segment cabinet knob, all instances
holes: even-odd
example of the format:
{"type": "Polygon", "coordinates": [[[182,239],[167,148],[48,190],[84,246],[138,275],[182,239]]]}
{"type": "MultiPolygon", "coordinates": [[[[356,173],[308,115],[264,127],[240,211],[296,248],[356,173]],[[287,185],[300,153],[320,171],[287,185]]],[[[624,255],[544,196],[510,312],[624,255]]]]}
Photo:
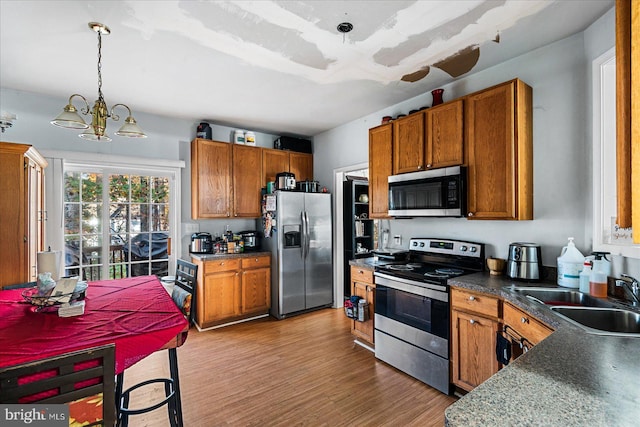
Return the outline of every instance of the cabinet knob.
{"type": "Polygon", "coordinates": [[[473,296],[469,296],[469,301],[474,301],[477,299],[473,296]]]}
{"type": "Polygon", "coordinates": [[[431,168],[432,166],[432,164],[427,164],[426,166],[427,168],[431,168]]]}
{"type": "Polygon", "coordinates": [[[522,317],[521,320],[522,323],[529,323],[529,319],[525,317],[522,317]]]}
{"type": "Polygon", "coordinates": [[[255,262],[258,262],[260,260],[257,258],[255,258],[255,262]]]}
{"type": "Polygon", "coordinates": [[[226,264],[224,262],[219,262],[221,263],[218,265],[223,266],[226,264]]]}
{"type": "Polygon", "coordinates": [[[358,272],[359,274],[363,274],[364,273],[363,270],[359,270],[358,272]]]}
{"type": "Polygon", "coordinates": [[[237,217],[238,215],[239,214],[235,213],[234,216],[237,217]]]}
{"type": "Polygon", "coordinates": [[[468,215],[468,217],[470,217],[474,216],[474,213],[473,212],[469,212],[468,215]]]}
{"type": "Polygon", "coordinates": [[[423,165],[418,165],[418,170],[422,170],[423,169],[423,165]]]}
{"type": "Polygon", "coordinates": [[[474,324],[477,322],[473,319],[470,319],[469,322],[470,324],[474,324]]]}

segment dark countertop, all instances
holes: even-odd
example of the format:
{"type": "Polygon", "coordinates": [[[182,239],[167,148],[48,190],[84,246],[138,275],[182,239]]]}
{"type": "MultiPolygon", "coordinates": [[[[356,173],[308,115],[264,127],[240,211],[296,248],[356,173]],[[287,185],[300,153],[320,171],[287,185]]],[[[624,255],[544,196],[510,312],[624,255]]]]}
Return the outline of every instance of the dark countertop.
{"type": "Polygon", "coordinates": [[[216,254],[197,254],[191,253],[190,256],[197,259],[202,261],[206,261],[224,259],[249,258],[259,256],[271,255],[271,252],[267,251],[257,251],[255,252],[232,253],[216,254]]]}
{"type": "Polygon", "coordinates": [[[387,266],[385,265],[396,264],[404,261],[396,261],[388,259],[377,257],[368,257],[364,258],[360,258],[348,261],[350,265],[373,271],[376,267],[387,266]]]}
{"type": "Polygon", "coordinates": [[[504,276],[491,276],[487,273],[479,273],[448,280],[451,285],[481,292],[498,295],[556,329],[554,333],[445,410],[445,425],[452,427],[513,425],[536,426],[625,426],[638,425],[640,418],[640,338],[608,336],[590,334],[559,317],[547,307],[516,295],[504,287],[512,286],[541,286],[558,287],[552,282],[529,283],[512,280],[504,276]]]}

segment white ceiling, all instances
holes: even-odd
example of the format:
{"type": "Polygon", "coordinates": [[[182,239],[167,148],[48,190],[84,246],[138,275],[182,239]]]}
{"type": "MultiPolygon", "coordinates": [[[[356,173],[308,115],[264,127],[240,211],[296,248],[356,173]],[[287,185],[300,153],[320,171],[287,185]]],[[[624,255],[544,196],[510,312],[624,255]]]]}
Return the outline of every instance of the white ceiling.
{"type": "MultiPolygon", "coordinates": [[[[0,86],[66,98],[75,92],[84,95],[91,104],[97,97],[97,35],[86,26],[92,20],[108,25],[112,33],[102,39],[103,92],[108,105],[125,102],[134,111],[201,121],[277,134],[310,136],[421,94],[455,80],[447,71],[457,74],[473,66],[473,54],[479,52],[477,63],[470,69],[472,73],[584,30],[614,5],[614,0],[468,0],[408,1],[222,1],[171,0],[149,1],[0,1],[0,86]],[[430,73],[414,82],[402,81],[402,77],[421,70],[430,65],[430,73]],[[345,20],[353,24],[354,30],[343,36],[335,27],[345,20]],[[468,51],[466,63],[440,61],[468,51]]],[[[10,105],[1,104],[3,110],[12,110],[10,105]]],[[[60,111],[50,111],[53,119],[60,111]]]]}

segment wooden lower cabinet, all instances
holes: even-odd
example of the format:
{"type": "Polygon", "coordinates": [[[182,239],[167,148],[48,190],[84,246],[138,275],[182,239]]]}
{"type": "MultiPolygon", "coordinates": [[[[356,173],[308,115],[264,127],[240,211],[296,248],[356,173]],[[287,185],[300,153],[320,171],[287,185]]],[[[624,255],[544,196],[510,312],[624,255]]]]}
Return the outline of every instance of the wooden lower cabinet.
{"type": "Polygon", "coordinates": [[[453,381],[455,385],[467,391],[471,390],[483,382],[499,370],[499,366],[496,356],[496,335],[500,326],[499,322],[474,314],[452,310],[453,381]]]}
{"type": "MultiPolygon", "coordinates": [[[[483,382],[503,367],[496,358],[497,333],[507,326],[511,329],[510,334],[515,334],[526,339],[530,347],[537,344],[553,332],[551,328],[522,310],[495,296],[459,288],[451,287],[451,310],[452,336],[451,345],[452,383],[464,391],[470,391],[483,382]]],[[[522,354],[518,345],[512,345],[512,359],[522,354]]]]}
{"type": "Polygon", "coordinates": [[[368,305],[367,321],[362,322],[352,319],[351,332],[354,336],[370,345],[374,345],[374,309],[375,287],[373,276],[373,271],[351,266],[352,294],[366,300],[368,305]]]}
{"type": "Polygon", "coordinates": [[[213,260],[201,260],[197,258],[192,259],[199,268],[198,272],[196,304],[196,322],[202,329],[251,318],[258,315],[267,314],[270,307],[270,255],[263,255],[254,257],[213,260]]]}

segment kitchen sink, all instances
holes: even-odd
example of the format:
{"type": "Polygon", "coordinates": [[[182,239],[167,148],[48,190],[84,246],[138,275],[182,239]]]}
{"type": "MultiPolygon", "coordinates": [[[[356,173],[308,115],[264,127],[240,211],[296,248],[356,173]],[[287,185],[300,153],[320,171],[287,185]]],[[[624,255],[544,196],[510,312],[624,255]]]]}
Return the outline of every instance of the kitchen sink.
{"type": "Polygon", "coordinates": [[[554,288],[532,287],[519,287],[513,286],[508,289],[526,297],[550,306],[572,306],[595,307],[610,307],[613,305],[606,301],[575,290],[554,288]]]}
{"type": "Polygon", "coordinates": [[[614,308],[559,306],[553,306],[551,310],[589,332],[595,334],[640,337],[640,312],[636,312],[629,310],[614,308]]]}

